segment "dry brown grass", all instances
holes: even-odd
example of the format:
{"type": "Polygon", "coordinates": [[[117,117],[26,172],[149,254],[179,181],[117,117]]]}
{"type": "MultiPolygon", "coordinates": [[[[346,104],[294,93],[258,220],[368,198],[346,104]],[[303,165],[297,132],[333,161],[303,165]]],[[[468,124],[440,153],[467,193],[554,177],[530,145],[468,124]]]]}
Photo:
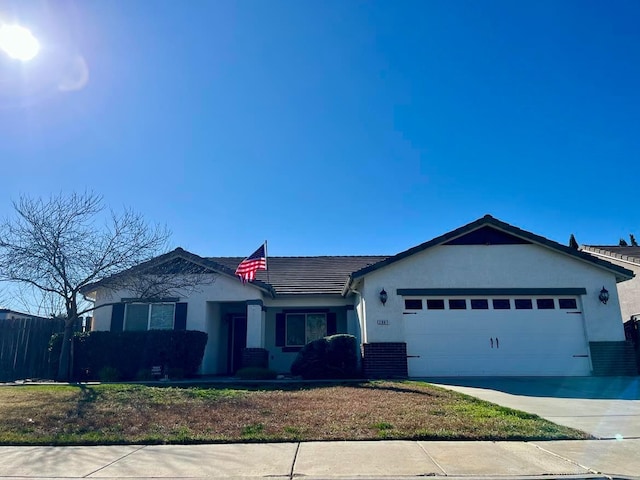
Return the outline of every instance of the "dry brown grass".
{"type": "Polygon", "coordinates": [[[550,423],[536,416],[504,408],[419,382],[384,382],[346,384],[245,387],[153,387],[138,385],[103,385],[76,387],[46,386],[0,387],[0,444],[74,444],[153,443],[405,439],[487,439],[496,440],[589,438],[586,434],[550,423]]]}

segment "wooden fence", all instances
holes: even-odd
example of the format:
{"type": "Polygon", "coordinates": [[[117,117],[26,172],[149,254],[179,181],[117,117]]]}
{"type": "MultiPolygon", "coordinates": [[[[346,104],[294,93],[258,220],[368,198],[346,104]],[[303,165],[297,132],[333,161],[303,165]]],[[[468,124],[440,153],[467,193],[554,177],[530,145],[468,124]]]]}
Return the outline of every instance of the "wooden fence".
{"type": "Polygon", "coordinates": [[[63,321],[43,318],[28,318],[22,319],[0,320],[0,383],[20,379],[45,379],[50,378],[50,371],[48,345],[52,334],[62,332],[64,325],[63,321]]]}

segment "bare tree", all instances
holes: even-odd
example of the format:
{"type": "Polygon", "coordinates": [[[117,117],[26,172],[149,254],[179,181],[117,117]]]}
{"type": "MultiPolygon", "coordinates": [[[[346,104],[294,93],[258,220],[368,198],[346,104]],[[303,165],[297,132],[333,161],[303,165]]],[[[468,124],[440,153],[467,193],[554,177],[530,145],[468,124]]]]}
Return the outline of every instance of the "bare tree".
{"type": "Polygon", "coordinates": [[[41,295],[41,304],[53,309],[50,314],[64,313],[65,327],[59,367],[59,380],[69,380],[69,348],[74,326],[79,317],[94,309],[92,304],[84,302],[82,292],[89,285],[112,278],[108,288],[121,288],[130,285],[133,291],[146,286],[146,294],[152,296],[178,286],[167,279],[177,277],[168,273],[164,275],[142,275],[152,280],[141,281],[134,276],[122,273],[154,257],[166,249],[170,233],[164,226],[148,224],[142,216],[127,209],[120,213],[105,209],[102,197],[91,192],[77,194],[52,196],[47,200],[23,196],[13,203],[15,216],[0,221],[0,280],[14,282],[30,288],[41,295]]]}

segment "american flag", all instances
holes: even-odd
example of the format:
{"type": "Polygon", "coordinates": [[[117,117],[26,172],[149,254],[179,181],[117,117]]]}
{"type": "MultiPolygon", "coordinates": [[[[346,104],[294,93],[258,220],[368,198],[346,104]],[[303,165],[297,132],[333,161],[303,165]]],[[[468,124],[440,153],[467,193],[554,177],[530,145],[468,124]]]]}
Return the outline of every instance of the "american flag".
{"type": "Polygon", "coordinates": [[[235,273],[240,277],[243,283],[254,280],[256,271],[261,270],[267,270],[266,249],[266,242],[258,248],[255,252],[241,262],[236,269],[235,273]]]}

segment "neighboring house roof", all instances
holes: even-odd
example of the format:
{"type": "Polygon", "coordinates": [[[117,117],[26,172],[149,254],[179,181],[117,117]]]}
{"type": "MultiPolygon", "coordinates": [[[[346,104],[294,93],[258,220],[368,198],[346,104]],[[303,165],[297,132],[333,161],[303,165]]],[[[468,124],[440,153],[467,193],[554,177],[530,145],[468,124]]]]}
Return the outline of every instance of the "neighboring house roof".
{"type": "Polygon", "coordinates": [[[51,320],[51,317],[41,317],[41,316],[28,313],[21,312],[6,308],[0,308],[0,319],[9,319],[13,316],[26,317],[30,318],[39,319],[51,320]]]}
{"type": "MultiPolygon", "coordinates": [[[[268,257],[267,262],[268,271],[257,271],[256,279],[272,286],[277,295],[292,295],[341,294],[350,274],[367,266],[375,264],[389,257],[387,256],[316,256],[312,257],[268,257]]],[[[239,257],[209,257],[212,262],[226,266],[230,271],[234,271],[243,258],[239,257]]]]}
{"type": "Polygon", "coordinates": [[[624,261],[635,264],[640,265],[640,247],[632,246],[600,246],[584,245],[580,247],[582,251],[590,252],[590,253],[624,261]]]}
{"type": "Polygon", "coordinates": [[[456,239],[487,226],[521,239],[518,243],[533,243],[595,265],[613,272],[618,282],[633,278],[634,274],[632,271],[572,248],[503,222],[489,215],[485,216],[477,220],[438,237],[390,257],[373,265],[368,266],[351,274],[349,281],[343,290],[344,295],[355,281],[374,271],[435,246],[450,243],[455,244],[456,239]]]}

